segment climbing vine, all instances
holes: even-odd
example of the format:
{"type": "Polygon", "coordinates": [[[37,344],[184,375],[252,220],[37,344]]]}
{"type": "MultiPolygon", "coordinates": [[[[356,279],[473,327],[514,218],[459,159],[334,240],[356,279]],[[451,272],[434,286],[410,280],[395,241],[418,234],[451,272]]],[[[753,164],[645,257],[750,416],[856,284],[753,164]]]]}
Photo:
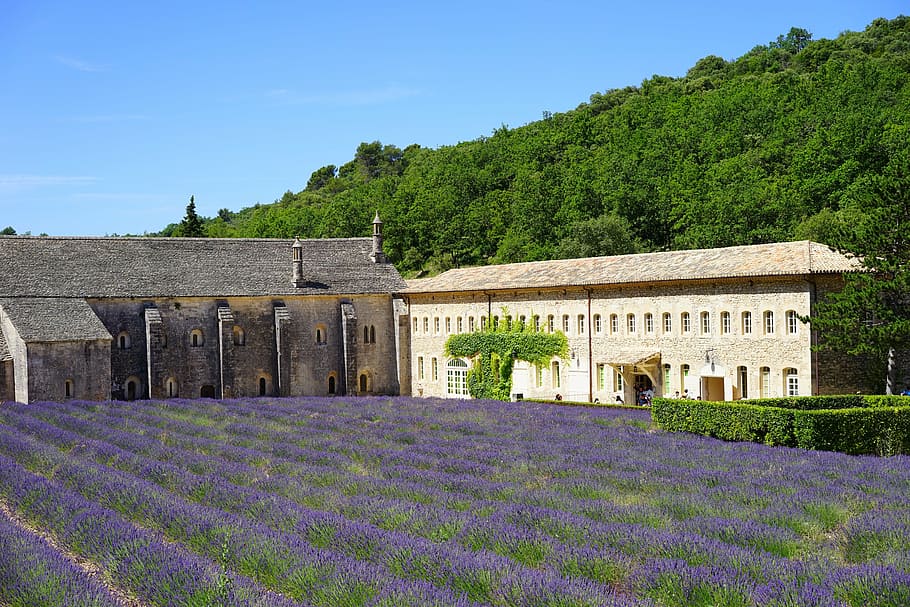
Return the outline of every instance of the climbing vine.
{"type": "Polygon", "coordinates": [[[473,365],[467,376],[468,390],[472,397],[501,400],[509,400],[512,386],[512,370],[516,359],[536,365],[548,365],[554,355],[565,359],[568,354],[568,341],[562,332],[544,333],[534,331],[533,326],[516,323],[500,323],[495,327],[471,333],[451,335],[445,343],[445,352],[447,356],[472,358],[473,365]]]}

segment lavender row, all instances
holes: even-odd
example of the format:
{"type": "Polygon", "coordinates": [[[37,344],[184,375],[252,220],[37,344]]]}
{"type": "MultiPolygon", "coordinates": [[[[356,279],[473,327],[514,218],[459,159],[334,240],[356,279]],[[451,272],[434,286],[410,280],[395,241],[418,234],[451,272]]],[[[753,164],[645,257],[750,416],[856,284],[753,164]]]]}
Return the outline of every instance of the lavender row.
{"type": "Polygon", "coordinates": [[[38,535],[20,528],[0,514],[0,603],[14,607],[54,607],[65,604],[71,607],[119,607],[116,599],[105,586],[59,552],[38,535]]]}
{"type": "MultiPolygon", "coordinates": [[[[51,449],[32,444],[31,452],[41,451],[40,457],[29,457],[30,462],[46,462],[47,466],[56,468],[56,477],[94,499],[108,501],[120,511],[134,513],[143,523],[160,529],[172,539],[186,543],[197,549],[223,541],[226,528],[230,530],[231,546],[243,547],[228,560],[251,566],[241,570],[295,597],[294,589],[281,585],[288,569],[315,562],[329,565],[336,585],[343,585],[349,594],[376,594],[380,587],[407,587],[406,581],[389,579],[389,567],[402,576],[413,578],[411,594],[424,596],[424,604],[457,605],[464,602],[456,597],[462,593],[481,600],[518,605],[546,605],[569,600],[578,605],[625,604],[614,593],[595,584],[516,566],[513,561],[492,555],[465,552],[347,522],[343,519],[305,511],[288,503],[278,505],[284,521],[295,515],[300,517],[295,533],[282,532],[214,509],[188,503],[158,491],[153,484],[109,470],[105,473],[97,467],[54,455],[51,449]],[[337,555],[334,550],[318,549],[300,537],[319,538],[320,531],[326,543],[373,564],[337,555]],[[455,595],[433,590],[426,580],[437,586],[451,588],[455,595]],[[370,584],[370,580],[386,580],[381,584],[370,584]]],[[[213,487],[208,499],[220,505],[231,503],[240,509],[257,508],[256,518],[268,517],[268,503],[254,493],[224,483],[213,487]]],[[[9,440],[0,442],[0,451],[19,452],[33,440],[9,440]]],[[[191,493],[196,485],[188,474],[183,480],[191,493]]]]}
{"type": "MultiPolygon", "coordinates": [[[[59,544],[100,566],[109,579],[113,579],[150,605],[166,607],[209,603],[219,600],[225,605],[249,607],[293,607],[301,605],[275,596],[264,597],[263,589],[240,577],[235,577],[230,585],[219,584],[219,570],[211,563],[163,542],[154,534],[126,523],[119,515],[41,476],[33,474],[4,455],[0,455],[0,494],[11,509],[30,523],[51,533],[59,544]]],[[[79,596],[64,586],[58,586],[62,596],[57,604],[68,604],[79,596]]]]}

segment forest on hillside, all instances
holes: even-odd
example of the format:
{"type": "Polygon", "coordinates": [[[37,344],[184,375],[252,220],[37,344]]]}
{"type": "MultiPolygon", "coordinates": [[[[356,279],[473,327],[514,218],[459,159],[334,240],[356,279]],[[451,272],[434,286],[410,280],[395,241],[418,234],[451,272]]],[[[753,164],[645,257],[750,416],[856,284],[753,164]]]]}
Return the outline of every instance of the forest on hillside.
{"type": "MultiPolygon", "coordinates": [[[[655,75],[638,85],[596,93],[572,111],[543,115],[541,120],[514,129],[504,125],[486,137],[434,149],[412,145],[402,148],[378,141],[361,143],[350,162],[315,170],[303,192],[287,192],[273,204],[259,204],[234,212],[223,208],[216,217],[202,219],[200,235],[219,237],[334,237],[367,236],[377,210],[385,223],[385,250],[392,262],[404,273],[435,272],[460,266],[660,250],[712,247],[809,238],[825,243],[842,218],[840,213],[853,194],[910,146],[910,17],[874,20],[863,32],[845,32],[835,39],[812,40],[811,33],[798,28],[731,61],[712,55],[699,60],[682,79],[655,75]]],[[[182,235],[186,221],[167,226],[160,235],[182,235]]]]}

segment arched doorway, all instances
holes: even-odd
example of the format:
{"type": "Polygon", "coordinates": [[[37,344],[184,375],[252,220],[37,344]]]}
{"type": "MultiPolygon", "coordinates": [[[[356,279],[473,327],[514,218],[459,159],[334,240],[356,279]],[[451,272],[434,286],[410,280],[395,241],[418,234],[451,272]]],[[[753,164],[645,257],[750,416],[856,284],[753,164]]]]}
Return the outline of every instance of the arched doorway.
{"type": "Polygon", "coordinates": [[[212,385],[202,385],[200,392],[200,397],[205,398],[215,398],[216,396],[215,387],[212,385]]]}

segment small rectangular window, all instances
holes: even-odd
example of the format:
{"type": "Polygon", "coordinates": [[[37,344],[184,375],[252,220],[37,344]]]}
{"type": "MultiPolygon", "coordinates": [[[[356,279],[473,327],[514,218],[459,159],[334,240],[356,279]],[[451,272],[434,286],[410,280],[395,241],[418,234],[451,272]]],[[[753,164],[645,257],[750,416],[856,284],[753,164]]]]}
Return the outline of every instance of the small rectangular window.
{"type": "Polygon", "coordinates": [[[424,359],[421,355],[417,358],[418,370],[418,379],[423,380],[425,376],[424,369],[424,359]]]}

